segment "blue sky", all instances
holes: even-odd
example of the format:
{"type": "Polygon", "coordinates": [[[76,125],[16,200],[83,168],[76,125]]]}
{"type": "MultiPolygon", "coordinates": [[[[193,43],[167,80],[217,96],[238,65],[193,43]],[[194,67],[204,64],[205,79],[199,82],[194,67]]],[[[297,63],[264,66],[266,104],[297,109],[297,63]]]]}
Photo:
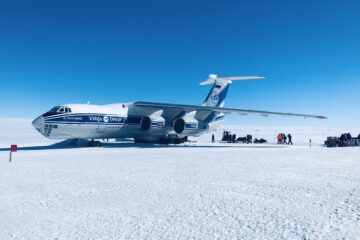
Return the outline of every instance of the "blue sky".
{"type": "Polygon", "coordinates": [[[294,125],[355,127],[360,116],[358,93],[360,89],[360,4],[356,1],[198,1],[14,1],[0,1],[0,117],[35,117],[55,105],[65,103],[107,103],[140,100],[195,104],[201,104],[210,88],[197,85],[211,73],[222,75],[251,74],[262,74],[267,76],[266,80],[239,82],[232,84],[225,106],[251,109],[320,114],[328,116],[330,120],[324,121],[276,117],[262,118],[257,116],[245,117],[230,116],[229,123],[269,125],[294,125]]]}

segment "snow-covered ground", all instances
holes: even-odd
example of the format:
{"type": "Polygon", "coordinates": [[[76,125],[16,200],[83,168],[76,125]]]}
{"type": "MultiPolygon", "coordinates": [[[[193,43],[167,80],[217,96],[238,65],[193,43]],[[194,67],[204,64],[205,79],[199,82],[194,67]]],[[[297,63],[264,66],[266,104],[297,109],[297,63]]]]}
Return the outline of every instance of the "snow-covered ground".
{"type": "Polygon", "coordinates": [[[0,239],[215,239],[360,239],[360,148],[325,148],[320,146],[327,136],[347,132],[357,135],[360,131],[351,129],[285,128],[228,126],[219,128],[216,134],[218,140],[222,129],[227,129],[241,136],[250,133],[255,137],[262,137],[274,143],[277,132],[293,133],[295,146],[230,144],[210,144],[210,134],[197,138],[198,142],[175,146],[138,145],[110,143],[101,148],[69,148],[58,145],[51,147],[56,141],[46,139],[31,128],[30,120],[0,119],[0,239]],[[22,149],[13,155],[13,163],[8,162],[8,146],[16,142],[22,149]],[[309,149],[308,142],[310,137],[315,145],[309,149]]]}

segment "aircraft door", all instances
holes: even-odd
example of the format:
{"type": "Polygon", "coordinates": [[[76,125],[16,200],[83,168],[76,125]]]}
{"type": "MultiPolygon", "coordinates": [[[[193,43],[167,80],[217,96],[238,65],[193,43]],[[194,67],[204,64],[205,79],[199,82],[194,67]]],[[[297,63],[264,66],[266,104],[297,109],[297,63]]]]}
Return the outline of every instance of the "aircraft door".
{"type": "Polygon", "coordinates": [[[106,132],[107,127],[107,123],[109,120],[110,119],[106,116],[104,116],[103,119],[103,121],[100,121],[99,119],[97,127],[97,133],[102,133],[106,132]]]}

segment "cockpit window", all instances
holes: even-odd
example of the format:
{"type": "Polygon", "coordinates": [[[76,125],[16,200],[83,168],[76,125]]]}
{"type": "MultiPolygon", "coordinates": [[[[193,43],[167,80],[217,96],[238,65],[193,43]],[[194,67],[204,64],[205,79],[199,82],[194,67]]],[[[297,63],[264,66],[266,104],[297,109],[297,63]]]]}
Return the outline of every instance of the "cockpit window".
{"type": "Polygon", "coordinates": [[[71,109],[65,106],[58,106],[54,107],[49,111],[47,113],[43,114],[44,117],[56,115],[64,113],[70,113],[71,111],[71,109]]]}
{"type": "Polygon", "coordinates": [[[66,113],[64,112],[68,113],[72,112],[70,108],[63,106],[57,106],[53,108],[48,112],[51,113],[66,113]]]}
{"type": "Polygon", "coordinates": [[[48,112],[53,113],[59,112],[58,111],[60,108],[60,106],[57,106],[53,108],[48,112]]]}

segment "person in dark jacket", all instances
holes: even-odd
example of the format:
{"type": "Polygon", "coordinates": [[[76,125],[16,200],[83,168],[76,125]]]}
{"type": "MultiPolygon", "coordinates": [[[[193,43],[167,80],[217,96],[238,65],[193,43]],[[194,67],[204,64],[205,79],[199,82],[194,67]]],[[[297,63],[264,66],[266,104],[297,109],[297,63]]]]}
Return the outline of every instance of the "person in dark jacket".
{"type": "Polygon", "coordinates": [[[346,138],[345,134],[341,134],[340,138],[338,139],[340,139],[339,143],[339,147],[344,147],[345,146],[346,138]]]}
{"type": "Polygon", "coordinates": [[[246,143],[250,143],[251,142],[251,138],[249,134],[246,136],[246,143]]]}
{"type": "Polygon", "coordinates": [[[283,134],[283,144],[287,144],[287,138],[285,134],[283,132],[282,136],[283,134]]]}
{"type": "Polygon", "coordinates": [[[290,133],[287,135],[288,139],[288,145],[291,145],[289,144],[293,145],[292,139],[292,135],[290,133]]]}
{"type": "Polygon", "coordinates": [[[347,140],[351,140],[352,137],[350,133],[345,134],[347,135],[347,140]]]}

